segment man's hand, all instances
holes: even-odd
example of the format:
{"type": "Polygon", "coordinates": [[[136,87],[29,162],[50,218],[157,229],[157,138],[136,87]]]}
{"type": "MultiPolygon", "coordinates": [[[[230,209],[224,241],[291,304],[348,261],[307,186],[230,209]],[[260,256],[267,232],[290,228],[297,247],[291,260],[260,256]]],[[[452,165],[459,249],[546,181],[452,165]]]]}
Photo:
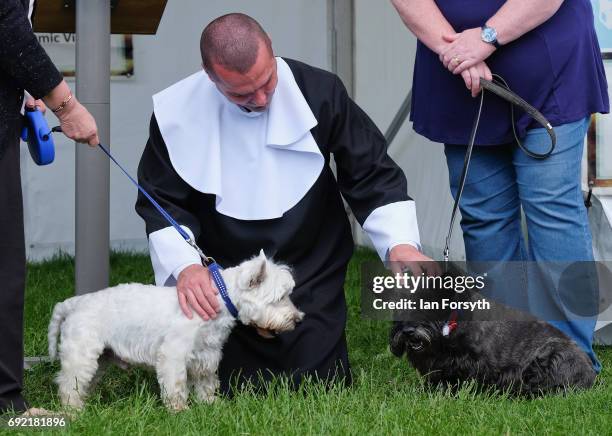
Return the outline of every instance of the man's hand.
{"type": "Polygon", "coordinates": [[[415,276],[423,273],[427,275],[441,275],[442,271],[437,263],[423,254],[413,246],[409,244],[401,244],[394,247],[389,254],[389,260],[391,263],[391,269],[394,274],[401,274],[408,268],[415,276]]]}
{"type": "Polygon", "coordinates": [[[187,267],[180,273],[177,282],[177,291],[179,303],[182,311],[189,319],[193,318],[192,309],[205,320],[214,319],[219,311],[220,307],[218,296],[218,291],[214,286],[209,273],[208,269],[201,265],[194,264],[187,267]]]}
{"type": "Polygon", "coordinates": [[[460,74],[464,71],[484,61],[495,51],[495,47],[491,44],[482,41],[480,28],[472,28],[459,33],[443,35],[443,40],[449,44],[442,50],[439,56],[440,60],[446,68],[454,74],[460,74]]]}

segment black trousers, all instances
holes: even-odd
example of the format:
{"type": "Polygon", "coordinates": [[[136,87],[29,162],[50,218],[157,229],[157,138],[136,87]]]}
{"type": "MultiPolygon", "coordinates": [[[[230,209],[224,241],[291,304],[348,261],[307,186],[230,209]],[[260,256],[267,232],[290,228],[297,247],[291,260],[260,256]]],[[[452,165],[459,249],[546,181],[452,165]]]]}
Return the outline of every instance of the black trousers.
{"type": "Polygon", "coordinates": [[[26,406],[21,393],[23,385],[23,318],[25,283],[25,251],[23,217],[23,206],[20,175],[20,154],[18,138],[9,138],[4,146],[5,152],[0,161],[0,413],[12,408],[17,412],[25,410],[26,406]]]}

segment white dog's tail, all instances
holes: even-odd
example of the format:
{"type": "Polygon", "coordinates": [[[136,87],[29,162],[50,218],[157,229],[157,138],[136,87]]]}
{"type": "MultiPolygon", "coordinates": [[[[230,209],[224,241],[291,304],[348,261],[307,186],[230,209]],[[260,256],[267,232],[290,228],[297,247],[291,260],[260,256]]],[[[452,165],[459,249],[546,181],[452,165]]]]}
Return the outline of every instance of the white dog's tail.
{"type": "Polygon", "coordinates": [[[57,340],[60,328],[67,315],[72,311],[76,299],[74,297],[66,300],[55,305],[49,325],[48,330],[48,350],[51,361],[55,361],[57,354],[57,340]]]}

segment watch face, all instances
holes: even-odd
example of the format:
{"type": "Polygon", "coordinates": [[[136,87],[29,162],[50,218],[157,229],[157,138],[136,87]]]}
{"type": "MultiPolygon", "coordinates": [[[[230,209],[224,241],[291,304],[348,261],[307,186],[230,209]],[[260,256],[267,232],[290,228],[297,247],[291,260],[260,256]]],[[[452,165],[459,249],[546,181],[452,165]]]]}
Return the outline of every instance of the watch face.
{"type": "Polygon", "coordinates": [[[496,30],[490,27],[485,27],[482,31],[482,38],[484,42],[491,43],[497,40],[497,35],[496,30]]]}

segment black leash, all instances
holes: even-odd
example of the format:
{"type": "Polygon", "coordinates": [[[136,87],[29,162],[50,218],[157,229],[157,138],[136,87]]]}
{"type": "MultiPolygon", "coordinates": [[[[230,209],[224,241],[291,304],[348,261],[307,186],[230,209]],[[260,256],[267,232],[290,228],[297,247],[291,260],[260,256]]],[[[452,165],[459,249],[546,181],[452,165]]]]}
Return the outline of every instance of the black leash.
{"type": "Polygon", "coordinates": [[[454,204],[448,233],[446,239],[444,251],[444,261],[445,267],[447,270],[449,258],[449,246],[457,210],[464,188],[467,174],[472,155],[475,140],[479,125],[483,107],[485,90],[486,90],[502,98],[510,103],[512,124],[513,133],[518,146],[523,152],[532,158],[537,159],[544,159],[548,157],[553,153],[556,143],[556,136],[553,127],[543,115],[535,108],[513,92],[512,92],[504,79],[497,75],[493,76],[501,83],[496,83],[480,77],[480,82],[482,89],[480,96],[480,101],[478,111],[473,126],[469,142],[464,161],[464,164],[459,184],[459,189],[456,196],[454,204]],[[548,151],[542,154],[533,152],[526,148],[520,141],[516,132],[515,121],[514,106],[518,106],[526,112],[541,125],[545,128],[551,139],[551,145],[548,151]]]}

